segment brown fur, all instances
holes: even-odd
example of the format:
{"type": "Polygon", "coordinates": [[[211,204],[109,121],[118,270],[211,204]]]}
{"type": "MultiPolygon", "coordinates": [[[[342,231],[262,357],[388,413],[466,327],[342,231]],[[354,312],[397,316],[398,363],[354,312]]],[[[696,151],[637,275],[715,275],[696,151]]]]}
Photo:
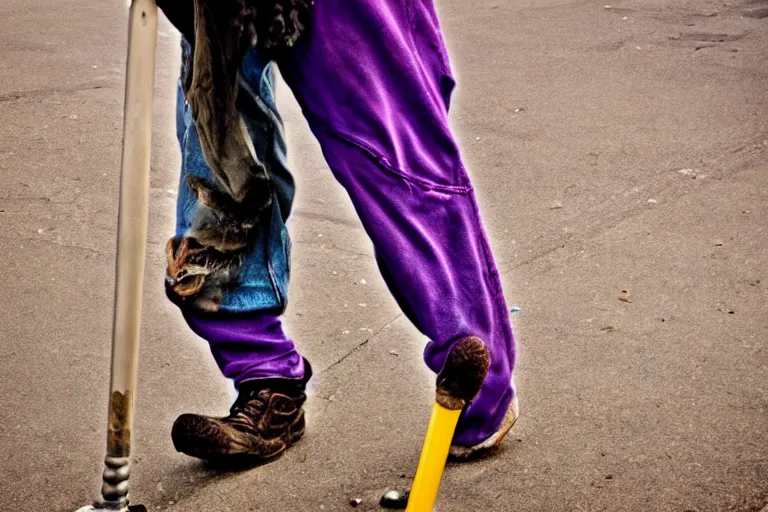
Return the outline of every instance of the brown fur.
{"type": "Polygon", "coordinates": [[[488,350],[483,341],[476,337],[466,337],[459,341],[454,347],[450,353],[443,369],[437,377],[437,401],[446,408],[454,410],[460,410],[478,394],[490,368],[490,356],[488,350]]]}

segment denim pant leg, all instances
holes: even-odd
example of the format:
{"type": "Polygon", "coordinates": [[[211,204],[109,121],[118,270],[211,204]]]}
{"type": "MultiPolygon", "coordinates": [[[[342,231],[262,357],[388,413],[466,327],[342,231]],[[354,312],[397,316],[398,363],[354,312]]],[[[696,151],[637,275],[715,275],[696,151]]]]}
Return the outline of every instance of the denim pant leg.
{"type": "MultiPolygon", "coordinates": [[[[292,341],[284,334],[279,318],[286,306],[290,264],[290,241],[285,223],[290,212],[294,194],[294,182],[287,166],[285,142],[282,123],[275,106],[273,63],[261,60],[254,50],[248,54],[244,62],[239,85],[243,115],[257,156],[268,172],[274,187],[272,207],[259,225],[253,245],[243,256],[233,283],[224,290],[217,312],[205,312],[192,307],[182,307],[184,316],[191,328],[208,342],[223,374],[238,384],[246,380],[275,377],[300,378],[303,374],[303,362],[292,341]]],[[[177,133],[182,153],[182,166],[177,205],[176,239],[188,236],[195,217],[203,207],[187,183],[187,177],[194,176],[213,182],[212,173],[204,158],[191,110],[185,99],[182,75],[177,92],[177,133]]],[[[183,59],[189,58],[189,45],[183,42],[183,59]]]]}

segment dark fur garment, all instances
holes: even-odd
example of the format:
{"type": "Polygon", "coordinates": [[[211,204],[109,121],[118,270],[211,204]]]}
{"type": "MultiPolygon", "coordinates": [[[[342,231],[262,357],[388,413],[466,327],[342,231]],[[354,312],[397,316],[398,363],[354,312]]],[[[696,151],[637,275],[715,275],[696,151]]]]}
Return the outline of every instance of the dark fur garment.
{"type": "MultiPolygon", "coordinates": [[[[253,45],[263,49],[278,49],[291,47],[295,42],[308,24],[313,0],[209,0],[214,7],[226,13],[232,13],[233,21],[241,27],[246,27],[253,45]]],[[[157,0],[157,4],[171,22],[182,34],[186,40],[193,44],[195,39],[194,0],[157,0]]]]}

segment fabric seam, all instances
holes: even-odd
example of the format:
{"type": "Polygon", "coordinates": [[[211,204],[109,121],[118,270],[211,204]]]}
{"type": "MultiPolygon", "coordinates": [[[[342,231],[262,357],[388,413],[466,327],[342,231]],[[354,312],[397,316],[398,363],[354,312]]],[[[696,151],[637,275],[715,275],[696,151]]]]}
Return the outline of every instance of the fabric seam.
{"type": "Polygon", "coordinates": [[[316,126],[325,132],[362,150],[370,156],[385,170],[413,184],[420,186],[429,190],[465,195],[470,193],[474,190],[472,186],[450,185],[444,185],[418,178],[394,166],[382,155],[373,147],[351,134],[346,133],[340,130],[332,128],[312,114],[306,113],[304,114],[311,119],[316,126]]]}

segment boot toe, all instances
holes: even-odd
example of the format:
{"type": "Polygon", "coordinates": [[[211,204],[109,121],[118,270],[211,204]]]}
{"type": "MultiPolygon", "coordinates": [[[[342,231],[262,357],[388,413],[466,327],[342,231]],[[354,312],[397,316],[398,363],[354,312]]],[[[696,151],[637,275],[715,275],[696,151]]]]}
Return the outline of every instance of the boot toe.
{"type": "Polygon", "coordinates": [[[246,452],[247,448],[237,436],[233,435],[230,428],[215,419],[193,414],[183,414],[174,423],[171,434],[174,446],[176,450],[191,456],[206,460],[228,455],[246,452]]]}

